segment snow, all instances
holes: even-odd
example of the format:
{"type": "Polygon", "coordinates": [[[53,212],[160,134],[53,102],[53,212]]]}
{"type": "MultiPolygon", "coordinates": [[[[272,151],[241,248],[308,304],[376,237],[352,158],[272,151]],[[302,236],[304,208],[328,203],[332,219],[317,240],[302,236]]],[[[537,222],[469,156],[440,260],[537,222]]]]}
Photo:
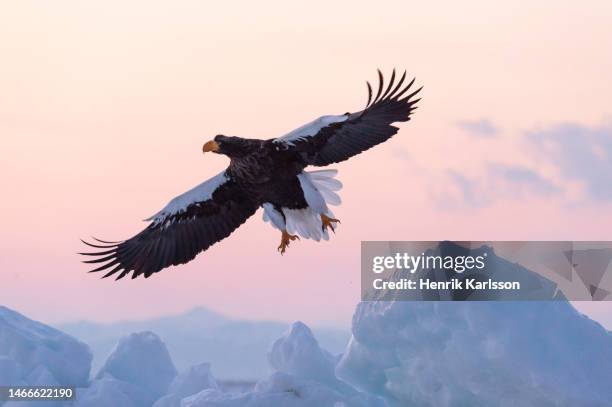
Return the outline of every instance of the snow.
{"type": "Polygon", "coordinates": [[[275,372],[269,378],[258,383],[253,391],[241,394],[230,394],[212,389],[206,390],[195,395],[182,400],[181,407],[366,407],[385,406],[384,402],[356,394],[352,396],[344,395],[320,383],[304,380],[282,372],[275,372]]]}
{"type": "Polygon", "coordinates": [[[334,371],[337,359],[328,352],[320,348],[310,329],[303,323],[295,322],[287,333],[272,345],[268,358],[271,366],[275,371],[270,377],[257,383],[252,391],[239,394],[229,394],[213,389],[206,390],[182,400],[181,407],[232,407],[236,406],[255,407],[371,407],[382,407],[386,405],[383,400],[360,392],[336,378],[334,371]]]}
{"type": "MultiPolygon", "coordinates": [[[[96,407],[101,406],[150,407],[379,407],[418,406],[422,407],[489,406],[511,407],[544,406],[606,406],[612,398],[612,334],[577,311],[566,301],[534,302],[412,302],[390,301],[386,302],[363,302],[358,305],[353,318],[352,337],[344,354],[337,357],[321,347],[308,326],[298,321],[270,346],[267,357],[272,373],[249,390],[238,392],[222,391],[212,374],[210,364],[200,363],[178,374],[163,341],[151,332],[139,332],[121,338],[93,381],[87,381],[91,355],[86,345],[59,331],[29,319],[4,307],[0,307],[0,385],[59,385],[78,386],[76,403],[44,403],[50,406],[96,407]]],[[[23,407],[39,405],[34,402],[6,402],[1,407],[23,407]]]]}
{"type": "Polygon", "coordinates": [[[38,383],[42,382],[62,385],[81,386],[87,384],[92,357],[91,353],[86,345],[60,331],[38,322],[31,320],[20,314],[0,305],[0,385],[6,385],[20,383],[38,383]]]}
{"type": "Polygon", "coordinates": [[[320,347],[311,330],[304,324],[300,322],[295,322],[284,336],[275,341],[268,355],[270,366],[276,371],[287,373],[301,379],[319,382],[342,392],[352,392],[352,388],[337,378],[335,374],[335,367],[338,359],[320,347]]]}
{"type": "Polygon", "coordinates": [[[146,331],[129,335],[120,339],[117,345],[96,377],[97,380],[107,375],[134,385],[143,390],[150,399],[150,404],[166,393],[177,373],[166,347],[159,337],[151,332],[146,331]]]}
{"type": "Polygon", "coordinates": [[[23,381],[29,385],[50,386],[60,386],[60,384],[53,375],[46,367],[42,365],[38,365],[23,381]]]}
{"type": "Polygon", "coordinates": [[[105,364],[89,387],[85,389],[80,389],[78,407],[90,407],[112,405],[124,405],[138,407],[178,407],[182,398],[189,396],[208,388],[217,388],[216,382],[207,363],[196,365],[177,375],[173,364],[165,345],[158,336],[150,332],[142,332],[129,335],[120,339],[115,349],[108,358],[105,364]],[[112,400],[120,400],[119,404],[112,400]]]}
{"type": "Polygon", "coordinates": [[[612,399],[612,387],[608,384],[612,375],[612,335],[596,323],[580,314],[566,301],[541,302],[364,302],[359,304],[353,318],[353,337],[336,370],[340,377],[365,391],[385,397],[390,406],[489,406],[604,406],[612,399]]]}
{"type": "Polygon", "coordinates": [[[195,394],[206,389],[217,389],[218,387],[215,379],[212,374],[210,366],[207,362],[191,367],[177,376],[170,385],[167,395],[159,399],[154,405],[154,407],[179,407],[181,399],[195,394]]]}
{"type": "Polygon", "coordinates": [[[143,407],[150,406],[151,402],[150,398],[144,390],[135,385],[115,378],[108,374],[105,375],[93,381],[89,387],[77,390],[77,401],[74,406],[77,407],[92,407],[111,406],[134,407],[143,407]]]}
{"type": "Polygon", "coordinates": [[[14,401],[8,401],[1,405],[4,407],[59,407],[63,407],[72,406],[71,404],[67,404],[67,402],[57,401],[43,401],[45,402],[37,401],[18,401],[12,400],[14,401]]]}
{"type": "Polygon", "coordinates": [[[18,363],[14,360],[6,356],[0,356],[0,386],[3,386],[11,384],[18,383],[21,381],[20,373],[20,369],[18,363]]]}
{"type": "MultiPolygon", "coordinates": [[[[107,324],[84,322],[59,325],[60,329],[88,344],[93,351],[92,372],[97,373],[121,337],[140,331],[152,331],[162,338],[178,371],[184,371],[192,365],[205,361],[211,364],[216,376],[236,382],[253,382],[267,377],[270,371],[267,359],[267,353],[271,344],[287,330],[290,324],[282,322],[241,320],[229,318],[204,308],[197,308],[184,313],[146,320],[124,321],[107,324]]],[[[319,328],[313,330],[320,344],[334,354],[343,352],[350,337],[350,329],[319,328]]]]}

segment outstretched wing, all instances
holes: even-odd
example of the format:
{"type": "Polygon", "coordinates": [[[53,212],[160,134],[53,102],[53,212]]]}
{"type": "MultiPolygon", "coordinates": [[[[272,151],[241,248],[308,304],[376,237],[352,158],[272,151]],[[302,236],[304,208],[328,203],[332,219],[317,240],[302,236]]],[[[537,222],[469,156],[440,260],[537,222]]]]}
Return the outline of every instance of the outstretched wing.
{"type": "Polygon", "coordinates": [[[334,116],[323,116],[273,141],[284,144],[287,148],[300,153],[306,163],[310,165],[323,166],[343,161],[389,139],[399,130],[391,123],[408,121],[412,112],[416,109],[415,104],[421,99],[412,99],[422,88],[406,94],[414,83],[414,79],[404,86],[406,71],[396,84],[396,75],[394,70],[386,89],[382,73],[378,70],[379,82],[376,96],[372,101],[372,88],[368,81],[368,101],[365,109],[357,113],[334,116]]]}
{"type": "Polygon", "coordinates": [[[150,225],[132,238],[122,242],[110,242],[84,243],[99,250],[95,252],[79,253],[94,258],[84,262],[100,265],[90,272],[106,271],[105,277],[117,274],[115,279],[120,279],[132,272],[132,279],[142,274],[147,278],[153,274],[169,266],[187,263],[198,254],[229,235],[255,213],[257,206],[239,186],[223,172],[170,201],[160,212],[148,219],[152,221],[150,225]]]}

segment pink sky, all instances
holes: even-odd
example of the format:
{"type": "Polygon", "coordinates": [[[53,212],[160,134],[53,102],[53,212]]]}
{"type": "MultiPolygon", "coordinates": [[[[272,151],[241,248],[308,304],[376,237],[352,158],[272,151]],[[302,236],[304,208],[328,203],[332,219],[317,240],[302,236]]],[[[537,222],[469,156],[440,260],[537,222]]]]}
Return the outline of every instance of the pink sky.
{"type": "MultiPolygon", "coordinates": [[[[3,149],[0,248],[0,303],[48,322],[84,319],[107,321],[169,314],[200,305],[238,317],[296,320],[312,323],[348,325],[359,294],[359,249],[361,240],[612,240],[611,199],[595,199],[589,187],[603,171],[592,171],[575,177],[564,167],[569,159],[538,149],[526,133],[548,133],[562,122],[588,129],[576,135],[604,166],[612,160],[606,141],[611,141],[612,3],[605,1],[519,3],[482,1],[437,3],[383,1],[367,6],[349,2],[309,2],[298,5],[284,2],[228,3],[137,1],[20,1],[0,5],[0,131],[3,149]],[[302,241],[292,246],[284,257],[277,255],[278,233],[262,222],[260,212],[239,231],[186,266],[169,269],[149,279],[115,282],[88,275],[76,252],[83,250],[78,238],[93,235],[111,240],[126,239],[146,225],[141,220],[159,210],[170,198],[220,171],[227,163],[226,157],[201,155],[201,144],[216,134],[266,138],[278,136],[318,116],[358,110],[366,103],[365,80],[374,80],[376,67],[388,71],[393,67],[405,68],[425,87],[420,109],[393,140],[337,167],[341,171],[343,205],[334,211],[343,222],[336,236],[327,244],[302,241]],[[490,168],[524,168],[540,178],[520,181],[490,168]],[[469,125],[483,121],[494,127],[491,135],[478,135],[469,125]],[[457,183],[459,178],[469,181],[472,197],[457,183]],[[551,193],[542,193],[542,185],[552,185],[551,193]]],[[[612,307],[605,304],[590,313],[612,323],[612,307]]]]}

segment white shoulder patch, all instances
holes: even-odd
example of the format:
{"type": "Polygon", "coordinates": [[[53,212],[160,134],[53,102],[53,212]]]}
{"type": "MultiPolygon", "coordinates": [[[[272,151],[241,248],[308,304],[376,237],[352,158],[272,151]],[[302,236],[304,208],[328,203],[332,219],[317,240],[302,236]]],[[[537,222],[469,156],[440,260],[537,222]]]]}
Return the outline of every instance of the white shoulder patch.
{"type": "Polygon", "coordinates": [[[224,171],[207,180],[184,193],[172,199],[164,208],[154,215],[144,220],[159,222],[167,217],[181,212],[187,209],[188,206],[196,202],[201,202],[211,199],[214,191],[220,186],[229,180],[224,171]]]}
{"type": "Polygon", "coordinates": [[[298,128],[285,135],[274,140],[274,142],[283,142],[290,145],[299,140],[316,135],[322,128],[334,123],[346,121],[349,116],[347,115],[327,115],[321,117],[298,128]]]}

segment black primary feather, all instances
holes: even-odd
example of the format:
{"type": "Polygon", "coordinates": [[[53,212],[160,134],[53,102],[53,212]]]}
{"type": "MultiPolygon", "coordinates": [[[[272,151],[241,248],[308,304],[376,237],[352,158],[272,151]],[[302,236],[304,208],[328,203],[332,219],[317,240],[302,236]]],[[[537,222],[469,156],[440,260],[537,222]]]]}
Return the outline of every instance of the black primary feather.
{"type": "Polygon", "coordinates": [[[418,88],[407,96],[402,98],[411,88],[415,81],[413,78],[407,85],[403,86],[406,76],[405,71],[394,88],[395,70],[393,70],[389,83],[386,87],[382,73],[378,69],[378,89],[375,97],[372,101],[372,87],[367,81],[368,101],[364,110],[350,115],[347,120],[332,123],[322,128],[315,134],[292,141],[291,149],[299,153],[307,165],[324,166],[346,160],[387,140],[397,133],[398,129],[392,123],[409,121],[412,112],[416,109],[416,104],[420,99],[411,99],[421,91],[422,87],[418,88]]]}
{"type": "Polygon", "coordinates": [[[230,181],[220,186],[213,194],[211,199],[191,204],[184,211],[154,222],[135,236],[125,241],[102,246],[84,241],[88,246],[103,250],[95,252],[86,252],[80,254],[94,258],[83,262],[90,264],[104,263],[89,272],[107,271],[103,278],[109,277],[119,272],[117,280],[131,273],[133,279],[143,274],[145,278],[169,266],[186,263],[215,243],[227,237],[256,211],[258,205],[236,184],[230,181]]]}

